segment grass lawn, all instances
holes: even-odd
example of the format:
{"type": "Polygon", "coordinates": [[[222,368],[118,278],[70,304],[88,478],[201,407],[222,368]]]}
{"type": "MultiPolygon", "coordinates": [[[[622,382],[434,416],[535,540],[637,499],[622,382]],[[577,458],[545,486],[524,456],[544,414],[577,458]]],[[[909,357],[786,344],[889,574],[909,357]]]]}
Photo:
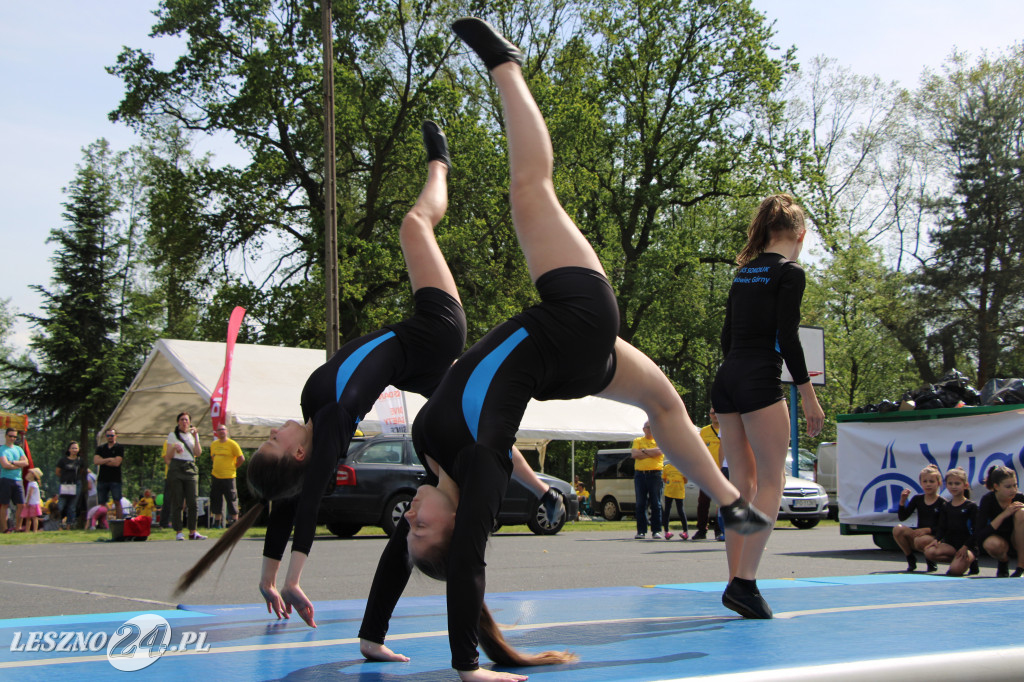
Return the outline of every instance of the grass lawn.
{"type": "MultiPolygon", "coordinates": [[[[51,531],[32,533],[11,533],[0,536],[0,545],[22,545],[87,542],[103,542],[110,541],[110,530],[88,530],[51,531]]],[[[635,521],[630,518],[612,522],[601,520],[580,521],[567,523],[560,532],[604,531],[622,533],[635,533],[635,521]]],[[[175,535],[174,530],[154,528],[148,541],[174,541],[175,535]]],[[[499,533],[522,534],[532,533],[526,525],[502,526],[499,533]]],[[[360,530],[357,536],[376,536],[385,537],[383,531],[378,527],[367,526],[360,530]]],[[[207,529],[199,528],[200,532],[210,537],[210,541],[214,541],[225,532],[219,529],[207,529]]],[[[262,538],[266,529],[262,527],[256,526],[246,532],[245,537],[262,538]]],[[[838,522],[827,520],[820,522],[819,527],[838,527],[838,522]]],[[[324,526],[318,526],[317,535],[331,535],[324,526]]],[[[779,521],[779,527],[792,527],[788,521],[779,521]]],[[[678,522],[673,522],[674,528],[678,530],[678,522]]]]}

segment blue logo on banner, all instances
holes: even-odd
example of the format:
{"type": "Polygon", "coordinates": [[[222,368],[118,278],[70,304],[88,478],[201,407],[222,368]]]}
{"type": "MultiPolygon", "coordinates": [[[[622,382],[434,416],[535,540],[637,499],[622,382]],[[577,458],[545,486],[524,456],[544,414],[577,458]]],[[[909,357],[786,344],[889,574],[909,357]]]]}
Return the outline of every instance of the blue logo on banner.
{"type": "MultiPolygon", "coordinates": [[[[895,450],[895,441],[890,441],[884,449],[880,467],[880,474],[871,480],[862,490],[857,506],[859,512],[867,501],[874,513],[894,513],[898,510],[899,500],[903,489],[910,489],[912,494],[921,494],[923,490],[916,478],[898,471],[895,450]]],[[[926,465],[933,464],[943,472],[959,466],[965,470],[972,485],[984,486],[984,479],[989,468],[994,465],[1004,465],[1016,471],[1024,471],[1024,447],[1017,455],[1020,466],[1014,466],[1014,455],[1010,453],[995,452],[983,457],[973,455],[973,445],[960,440],[954,443],[950,451],[946,467],[940,464],[937,457],[931,453],[928,443],[919,443],[919,448],[926,465]]]]}

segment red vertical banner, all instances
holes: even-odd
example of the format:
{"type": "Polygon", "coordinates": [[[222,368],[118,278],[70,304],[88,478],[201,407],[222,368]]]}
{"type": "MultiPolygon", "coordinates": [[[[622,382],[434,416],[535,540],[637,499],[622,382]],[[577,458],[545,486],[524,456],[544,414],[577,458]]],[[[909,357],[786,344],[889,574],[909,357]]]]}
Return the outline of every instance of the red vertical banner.
{"type": "Polygon", "coordinates": [[[231,364],[235,342],[246,311],[243,307],[235,307],[229,320],[226,349],[225,364],[217,384],[211,396],[210,403],[210,410],[212,426],[215,430],[225,422],[231,364]]]}

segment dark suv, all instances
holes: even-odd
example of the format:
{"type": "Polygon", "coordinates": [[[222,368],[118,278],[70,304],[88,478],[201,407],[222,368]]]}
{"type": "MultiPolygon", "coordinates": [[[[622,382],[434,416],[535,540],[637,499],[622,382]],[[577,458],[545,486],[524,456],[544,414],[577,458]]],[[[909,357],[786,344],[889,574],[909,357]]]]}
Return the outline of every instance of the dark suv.
{"type": "MultiPolygon", "coordinates": [[[[329,531],[340,537],[351,537],[365,525],[379,526],[390,536],[406,510],[417,489],[426,479],[425,471],[415,454],[410,437],[401,433],[365,439],[354,439],[349,448],[348,455],[337,467],[335,481],[331,484],[321,502],[317,523],[326,525],[329,531]]],[[[510,482],[495,525],[495,531],[502,525],[525,524],[536,534],[551,535],[560,531],[567,518],[576,518],[578,506],[577,496],[569,483],[539,472],[539,477],[562,494],[567,512],[554,526],[548,523],[538,497],[514,480],[510,482]]]]}

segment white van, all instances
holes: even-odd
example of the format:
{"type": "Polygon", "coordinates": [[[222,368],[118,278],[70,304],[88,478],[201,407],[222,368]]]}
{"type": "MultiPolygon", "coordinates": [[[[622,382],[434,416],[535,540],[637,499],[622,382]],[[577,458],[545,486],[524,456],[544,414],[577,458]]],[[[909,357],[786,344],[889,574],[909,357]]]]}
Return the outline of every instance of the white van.
{"type": "Polygon", "coordinates": [[[817,482],[825,488],[829,501],[830,518],[838,519],[836,444],[836,442],[821,442],[817,448],[817,482]]]}

